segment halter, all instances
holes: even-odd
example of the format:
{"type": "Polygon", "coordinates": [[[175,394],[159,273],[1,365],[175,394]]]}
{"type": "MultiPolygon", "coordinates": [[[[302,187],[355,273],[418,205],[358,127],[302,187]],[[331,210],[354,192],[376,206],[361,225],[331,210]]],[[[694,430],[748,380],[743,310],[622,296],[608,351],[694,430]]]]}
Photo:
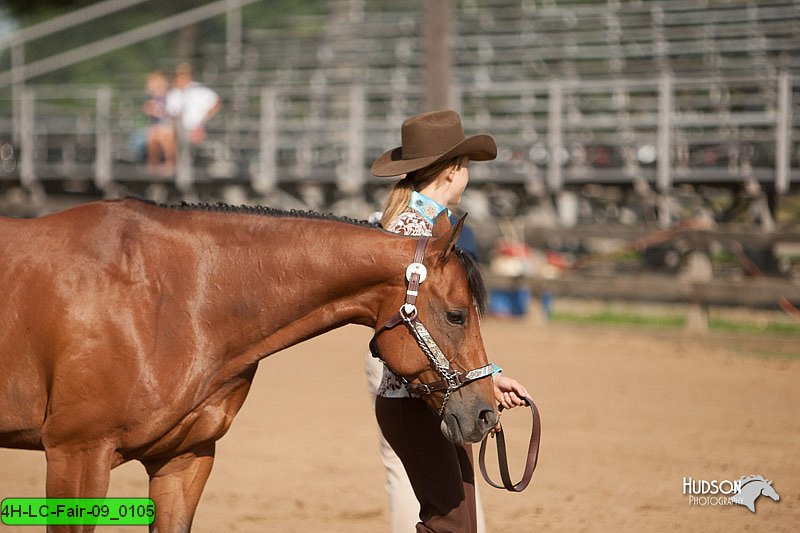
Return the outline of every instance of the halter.
{"type": "Polygon", "coordinates": [[[385,324],[376,330],[369,344],[372,355],[387,364],[381,357],[376,344],[377,337],[382,333],[404,323],[442,380],[431,383],[412,384],[403,376],[398,376],[410,391],[418,395],[425,395],[440,391],[445,391],[443,403],[438,412],[440,417],[452,392],[469,383],[490,376],[493,372],[494,366],[490,364],[465,372],[461,372],[452,367],[450,362],[433,339],[427,329],[419,318],[416,303],[420,284],[426,279],[427,270],[423,263],[424,254],[429,237],[425,236],[418,241],[413,261],[406,269],[407,288],[404,303],[396,313],[389,318],[385,324]]]}

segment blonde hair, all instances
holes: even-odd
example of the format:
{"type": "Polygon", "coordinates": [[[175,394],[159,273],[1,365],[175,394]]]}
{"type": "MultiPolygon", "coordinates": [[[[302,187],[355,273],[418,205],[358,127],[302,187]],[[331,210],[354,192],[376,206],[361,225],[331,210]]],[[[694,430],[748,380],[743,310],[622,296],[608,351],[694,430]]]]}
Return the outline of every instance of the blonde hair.
{"type": "Polygon", "coordinates": [[[444,174],[453,166],[460,167],[465,156],[439,162],[409,173],[394,185],[388,195],[384,204],[382,217],[380,223],[385,228],[405,210],[411,197],[412,191],[419,191],[444,174]]]}

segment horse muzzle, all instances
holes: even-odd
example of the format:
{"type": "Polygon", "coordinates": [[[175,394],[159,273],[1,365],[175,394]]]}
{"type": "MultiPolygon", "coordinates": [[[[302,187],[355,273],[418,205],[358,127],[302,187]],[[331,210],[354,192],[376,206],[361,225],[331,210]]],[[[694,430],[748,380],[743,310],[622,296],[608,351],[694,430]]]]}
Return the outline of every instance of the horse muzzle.
{"type": "Polygon", "coordinates": [[[442,413],[441,430],[444,436],[451,442],[457,445],[461,445],[480,442],[489,431],[497,425],[499,416],[493,406],[479,399],[467,405],[456,393],[442,413]]]}

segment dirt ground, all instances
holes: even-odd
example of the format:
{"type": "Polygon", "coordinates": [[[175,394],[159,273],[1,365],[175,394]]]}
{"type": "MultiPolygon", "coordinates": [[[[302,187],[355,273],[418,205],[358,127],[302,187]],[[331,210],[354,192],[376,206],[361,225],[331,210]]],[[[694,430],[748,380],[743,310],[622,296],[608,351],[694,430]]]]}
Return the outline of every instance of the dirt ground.
{"type": "MultiPolygon", "coordinates": [[[[768,338],[699,337],[625,329],[548,325],[490,319],[483,326],[487,350],[508,373],[526,383],[542,411],[543,433],[539,467],[530,488],[518,495],[480,485],[490,532],[569,531],[796,531],[800,522],[800,364],[797,355],[769,356],[774,351],[768,338]],[[778,503],[761,496],[754,515],[743,506],[691,506],[682,491],[683,477],[711,480],[735,479],[748,474],[761,474],[771,480],[781,499],[778,503]]],[[[196,515],[194,532],[386,532],[388,517],[374,419],[369,405],[362,365],[370,331],[352,325],[263,360],[250,395],[228,434],[218,444],[217,460],[196,515]]],[[[44,496],[45,465],[43,453],[0,449],[0,496],[44,496]]],[[[530,425],[530,414],[520,409],[503,415],[514,476],[519,476],[530,425]]],[[[147,496],[146,474],[140,464],[131,462],[113,471],[110,496],[147,496]]],[[[800,352],[800,338],[789,339],[789,352],[800,352]]],[[[776,351],[787,352],[787,339],[781,340],[776,351]]],[[[0,525],[0,533],[15,529],[0,525]]]]}

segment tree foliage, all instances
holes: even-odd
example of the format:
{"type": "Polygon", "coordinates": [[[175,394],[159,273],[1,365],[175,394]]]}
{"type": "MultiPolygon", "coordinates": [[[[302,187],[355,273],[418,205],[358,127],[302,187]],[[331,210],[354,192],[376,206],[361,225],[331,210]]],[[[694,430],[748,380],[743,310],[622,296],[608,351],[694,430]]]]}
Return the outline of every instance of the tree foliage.
{"type": "MultiPolygon", "coordinates": [[[[124,85],[139,84],[147,72],[157,68],[170,72],[179,61],[191,61],[198,70],[210,62],[215,70],[224,65],[224,52],[219,52],[226,39],[226,15],[220,15],[117,49],[110,48],[101,55],[39,75],[32,80],[36,83],[53,85],[69,83],[124,85]]],[[[27,63],[34,63],[80,47],[90,45],[177,15],[216,0],[145,0],[140,3],[100,17],[26,42],[24,46],[24,58],[27,63]]],[[[243,32],[247,38],[247,29],[293,25],[292,15],[324,13],[326,8],[325,0],[264,0],[242,7],[243,32]]],[[[17,20],[20,29],[45,21],[106,0],[0,0],[6,13],[17,20]]],[[[8,53],[0,50],[0,69],[9,62],[8,53]]]]}
{"type": "Polygon", "coordinates": [[[102,0],[4,0],[5,5],[9,11],[19,19],[24,25],[32,20],[36,20],[64,12],[70,11],[80,7],[96,3],[102,0]]]}

